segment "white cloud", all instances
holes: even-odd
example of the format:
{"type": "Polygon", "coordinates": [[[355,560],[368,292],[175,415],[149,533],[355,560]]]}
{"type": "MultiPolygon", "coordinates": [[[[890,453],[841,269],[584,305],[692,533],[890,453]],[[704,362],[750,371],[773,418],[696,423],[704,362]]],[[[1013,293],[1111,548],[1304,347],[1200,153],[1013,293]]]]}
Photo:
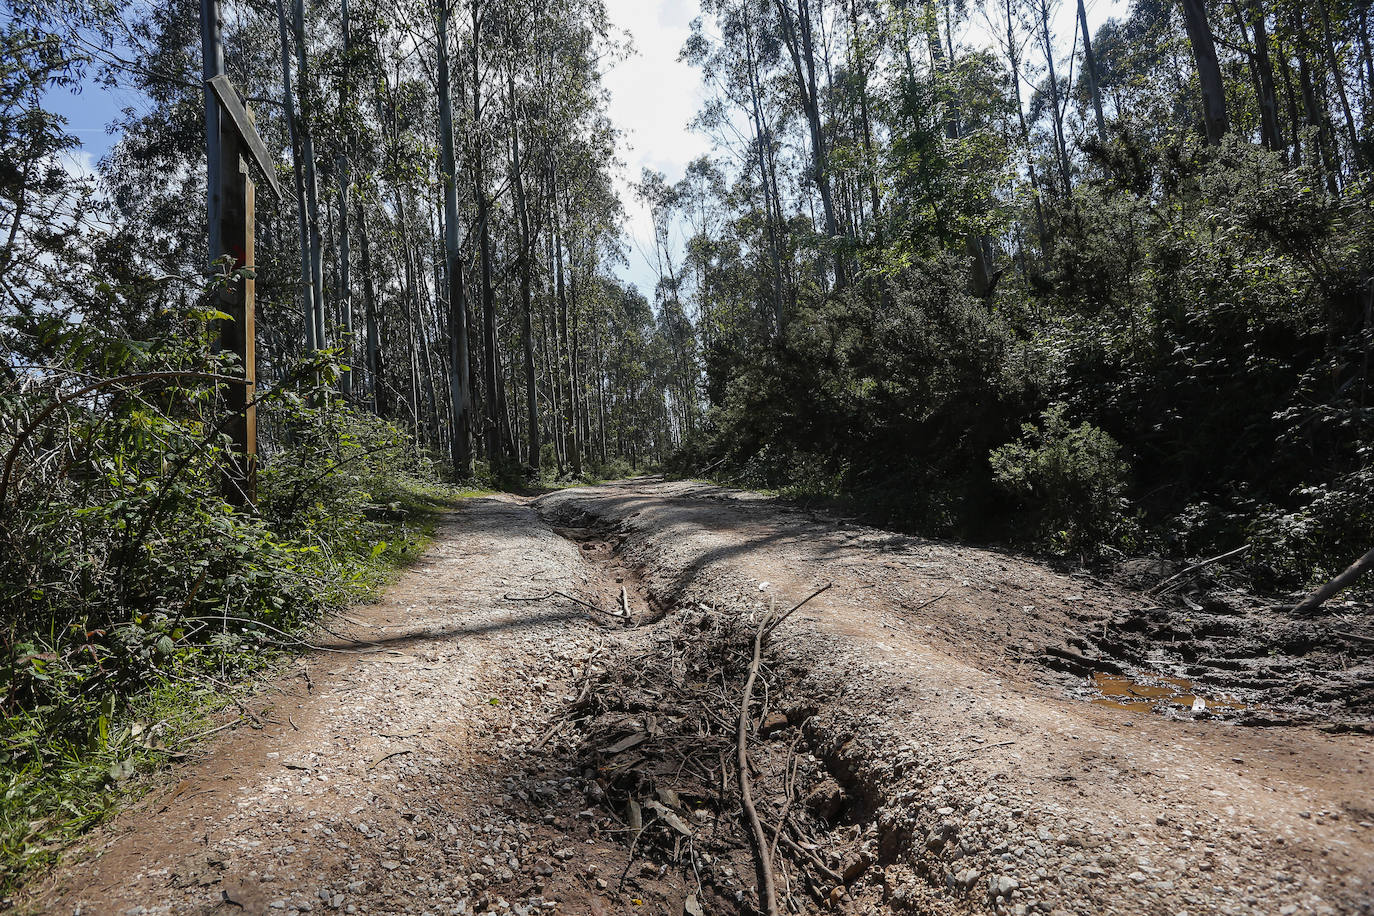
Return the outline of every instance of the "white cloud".
{"type": "Polygon", "coordinates": [[[64,170],[78,180],[93,179],[97,178],[97,160],[94,153],[85,149],[73,149],[59,154],[59,161],[64,170]]]}

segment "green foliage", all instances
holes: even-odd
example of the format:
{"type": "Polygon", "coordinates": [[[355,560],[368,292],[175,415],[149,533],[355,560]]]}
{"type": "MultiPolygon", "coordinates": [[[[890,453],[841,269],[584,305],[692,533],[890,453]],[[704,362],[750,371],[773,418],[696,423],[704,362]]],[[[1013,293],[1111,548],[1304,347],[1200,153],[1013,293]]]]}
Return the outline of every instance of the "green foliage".
{"type": "Polygon", "coordinates": [[[1128,465],[1119,458],[1120,445],[1107,434],[1085,422],[1071,427],[1064,405],[1055,404],[1042,413],[1040,425],[1023,424],[1021,438],[991,451],[989,458],[995,482],[1016,499],[1027,514],[1030,527],[1026,540],[1034,545],[1053,549],[1094,551],[1102,544],[1112,541],[1122,519],[1128,465]]]}
{"type": "Polygon", "coordinates": [[[1104,180],[1079,190],[1051,271],[1043,277],[1049,322],[1026,313],[1025,322],[1036,329],[1037,362],[1045,366],[1044,392],[1127,446],[1138,508],[1185,553],[1213,553],[1252,541],[1251,570],[1261,587],[1298,587],[1359,555],[1358,544],[1373,538],[1374,490],[1357,485],[1370,474],[1374,417],[1365,405],[1369,379],[1368,265],[1374,262],[1374,227],[1368,183],[1354,183],[1340,199],[1323,190],[1315,174],[1253,144],[1231,141],[1209,151],[1190,141],[1153,150],[1124,141],[1103,152],[1104,180]]]}
{"type": "Polygon", "coordinates": [[[902,271],[894,278],[806,308],[791,321],[784,341],[758,347],[741,358],[712,415],[712,428],[680,456],[680,464],[724,462],[728,478],[743,485],[830,497],[842,493],[856,498],[883,522],[908,525],[920,524],[939,533],[989,537],[985,507],[994,496],[986,460],[988,450],[1012,437],[1029,392],[1022,351],[1007,322],[965,291],[962,273],[953,259],[938,258],[902,271]]]}
{"type": "Polygon", "coordinates": [[[1180,134],[1127,133],[1090,149],[1092,170],[1062,202],[1046,207],[1043,259],[1005,266],[993,293],[978,298],[960,233],[970,227],[967,186],[943,180],[952,156],[967,145],[944,142],[932,123],[913,120],[892,145],[887,167],[902,198],[889,212],[898,232],[861,254],[863,269],[843,290],[801,296],[780,340],[745,322],[717,335],[705,351],[706,389],[713,405],[706,430],[685,442],[671,467],[688,475],[708,467],[727,480],[808,497],[843,498],[875,519],[939,534],[1014,542],[1093,557],[1105,546],[1208,556],[1248,542],[1251,583],[1264,589],[1298,589],[1340,570],[1374,539],[1374,414],[1370,410],[1370,264],[1374,264],[1374,201],[1368,176],[1355,176],[1338,197],[1325,188],[1318,172],[1237,138],[1211,148],[1180,134]]]}
{"type": "Polygon", "coordinates": [[[195,691],[209,701],[271,663],[276,653],[301,646],[299,633],[327,610],[367,595],[422,546],[427,521],[450,497],[426,482],[431,471],[406,435],[390,424],[345,408],[327,390],[334,373],[323,357],[258,390],[264,449],[257,511],[235,510],[221,496],[225,469],[238,461],[224,432],[232,416],[221,398],[235,371],[230,359],[213,348],[214,312],[163,316],[161,334],[146,340],[121,339],[94,327],[14,318],[6,325],[45,362],[0,387],[0,608],[7,626],[0,650],[0,778],[9,784],[0,806],[0,886],[8,886],[55,841],[102,817],[118,795],[112,791],[161,756],[152,738],[173,742],[195,728],[198,703],[169,717],[157,713],[167,690],[195,691]]]}

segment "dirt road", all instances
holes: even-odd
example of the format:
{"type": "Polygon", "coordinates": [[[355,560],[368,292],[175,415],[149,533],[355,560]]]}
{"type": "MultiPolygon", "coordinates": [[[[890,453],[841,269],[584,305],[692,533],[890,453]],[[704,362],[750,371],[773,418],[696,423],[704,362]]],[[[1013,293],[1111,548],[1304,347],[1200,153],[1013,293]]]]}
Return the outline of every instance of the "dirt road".
{"type": "Polygon", "coordinates": [[[817,517],[756,496],[697,484],[641,480],[526,499],[474,499],[444,523],[437,546],[379,602],[333,624],[347,635],[289,670],[256,703],[265,727],[231,733],[178,773],[179,780],[118,817],[19,901],[22,909],[58,913],[753,913],[760,879],[740,813],[735,734],[751,641],[766,618],[830,584],[766,639],[747,731],[746,756],[784,912],[1155,914],[1374,913],[1374,738],[1320,730],[1319,725],[1243,726],[1272,719],[1234,698],[1184,686],[1160,706],[1102,704],[1105,681],[1062,673],[1043,661],[1084,662],[1071,637],[1105,630],[1147,609],[1139,598],[1005,554],[912,539],[817,517]]]}

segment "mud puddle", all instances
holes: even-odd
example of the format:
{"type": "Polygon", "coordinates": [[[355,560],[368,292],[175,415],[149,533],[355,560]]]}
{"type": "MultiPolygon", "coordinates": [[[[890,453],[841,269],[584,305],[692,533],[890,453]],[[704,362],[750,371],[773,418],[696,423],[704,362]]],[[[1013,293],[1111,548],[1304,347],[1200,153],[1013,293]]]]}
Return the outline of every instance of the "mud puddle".
{"type": "Polygon", "coordinates": [[[1136,677],[1096,671],[1089,680],[1093,695],[1090,702],[1094,705],[1129,711],[1148,711],[1156,709],[1180,709],[1195,713],[1245,710],[1247,706],[1231,697],[1213,693],[1205,695],[1189,680],[1182,677],[1146,675],[1136,677]]]}
{"type": "Polygon", "coordinates": [[[1216,714],[1243,724],[1262,725],[1307,722],[1367,730],[1374,721],[1374,658],[1358,634],[1374,626],[1369,609],[1355,606],[1315,619],[1296,618],[1289,609],[1265,605],[1243,596],[1197,593],[1178,597],[1183,606],[1125,607],[1106,619],[1081,616],[1075,633],[1061,646],[1044,646],[1038,658],[1043,665],[1084,679],[1072,692],[1099,706],[1129,710],[1151,709],[1216,714]]]}

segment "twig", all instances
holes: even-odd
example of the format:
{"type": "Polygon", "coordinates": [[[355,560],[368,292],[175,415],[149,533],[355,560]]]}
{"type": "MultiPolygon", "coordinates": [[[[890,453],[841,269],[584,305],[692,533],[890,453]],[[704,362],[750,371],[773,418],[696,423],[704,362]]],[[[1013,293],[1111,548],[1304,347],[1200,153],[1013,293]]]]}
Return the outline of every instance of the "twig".
{"type": "Polygon", "coordinates": [[[611,616],[622,616],[617,613],[612,612],[561,591],[554,590],[545,595],[525,597],[519,596],[503,595],[503,600],[515,602],[538,602],[548,600],[555,597],[562,597],[590,610],[611,616]]]}
{"type": "Polygon", "coordinates": [[[788,848],[805,857],[828,878],[837,885],[843,885],[843,877],[832,870],[813,852],[801,846],[784,834],[781,840],[788,848]]]}
{"type": "Polygon", "coordinates": [[[907,609],[911,612],[918,612],[930,606],[946,597],[952,593],[953,589],[951,587],[941,594],[922,602],[923,603],[907,609]]]}
{"type": "Polygon", "coordinates": [[[626,587],[622,585],[621,594],[621,603],[623,610],[623,614],[627,619],[631,617],[631,613],[628,598],[626,587]]]}
{"type": "Polygon", "coordinates": [[[568,720],[561,718],[555,722],[535,744],[531,746],[530,751],[536,751],[541,749],[546,742],[550,739],[567,724],[568,720]]]}
{"type": "Polygon", "coordinates": [[[759,895],[761,908],[767,916],[779,916],[773,870],[769,858],[769,845],[752,798],[752,785],[749,770],[747,748],[748,728],[750,721],[749,709],[754,685],[760,664],[762,644],[769,622],[766,618],[755,634],[752,659],[741,697],[736,739],[736,759],[742,808],[750,827],[755,848],[759,877],[759,895]]]}
{"type": "MultiPolygon", "coordinates": [[[[767,638],[775,628],[787,620],[791,615],[816,597],[828,590],[833,586],[833,582],[825,584],[786,612],[761,631],[763,637],[767,638]]],[[[758,653],[756,649],[755,665],[757,663],[757,657],[758,653]]]]}
{"type": "Polygon", "coordinates": [[[790,744],[784,770],[784,783],[785,801],[779,817],[779,822],[774,834],[773,841],[769,848],[768,857],[770,861],[775,858],[777,845],[785,827],[793,801],[794,794],[793,790],[792,773],[796,747],[803,736],[800,732],[790,744]]]}
{"type": "Polygon", "coordinates": [[[1171,589],[1174,583],[1203,568],[1247,551],[1251,548],[1249,544],[1245,544],[1239,547],[1227,552],[1191,565],[1178,573],[1162,581],[1150,589],[1147,593],[1152,594],[1162,593],[1171,589]]]}
{"type": "Polygon", "coordinates": [[[190,736],[181,740],[181,745],[185,746],[229,728],[242,723],[243,718],[237,718],[219,726],[190,736]]]}
{"type": "MultiPolygon", "coordinates": [[[[640,826],[634,830],[628,853],[628,858],[625,867],[620,876],[617,887],[622,888],[635,859],[638,843],[644,832],[644,825],[641,818],[640,826]]],[[[632,797],[631,804],[636,804],[632,797]]]]}
{"type": "Polygon", "coordinates": [[[415,748],[403,748],[391,752],[373,761],[368,769],[374,769],[383,762],[397,756],[410,754],[415,752],[415,748]]]}
{"type": "Polygon", "coordinates": [[[944,762],[943,766],[947,766],[970,759],[980,751],[988,749],[1013,745],[1015,741],[1005,741],[997,743],[982,745],[969,753],[944,762]]]}

